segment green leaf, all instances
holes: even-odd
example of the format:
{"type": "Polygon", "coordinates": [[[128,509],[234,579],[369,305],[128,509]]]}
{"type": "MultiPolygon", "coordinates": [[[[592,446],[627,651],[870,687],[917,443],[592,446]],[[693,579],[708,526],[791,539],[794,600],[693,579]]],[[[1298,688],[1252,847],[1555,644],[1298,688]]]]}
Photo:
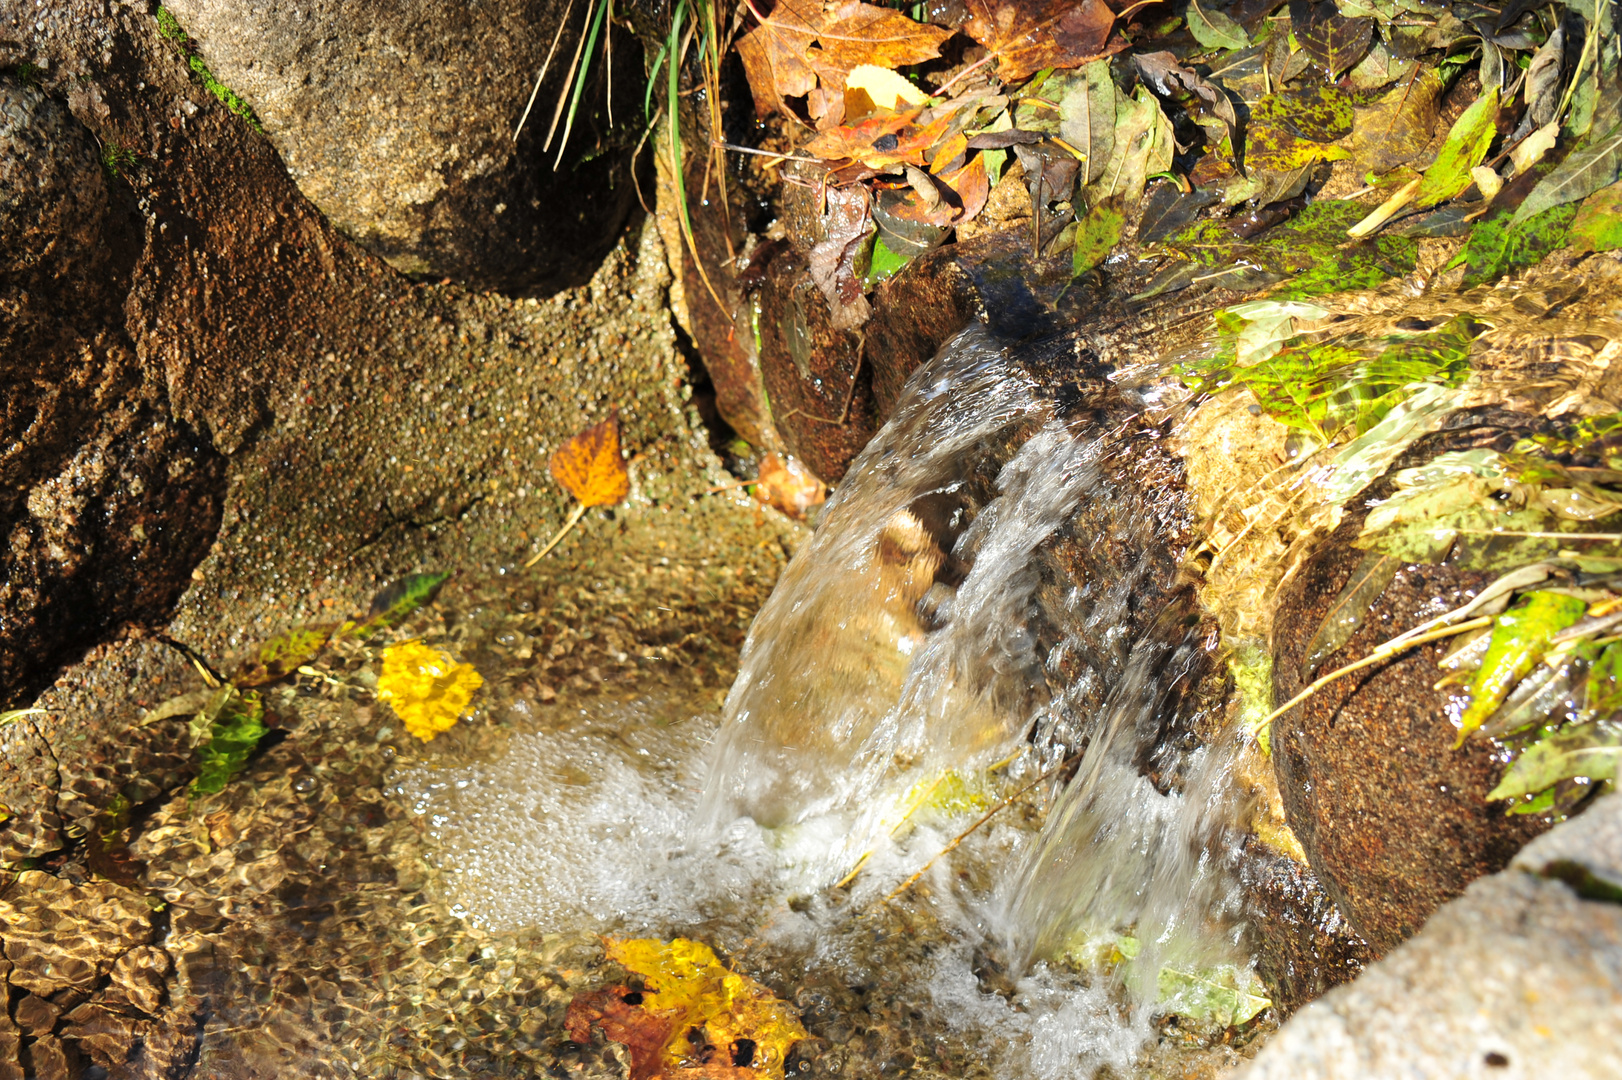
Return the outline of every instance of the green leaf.
{"type": "Polygon", "coordinates": [[[1207,50],[1218,49],[1238,50],[1246,48],[1251,44],[1249,37],[1240,25],[1214,7],[1208,11],[1201,7],[1199,0],[1191,0],[1186,13],[1188,29],[1200,45],[1207,50]]]}
{"type": "Polygon", "coordinates": [[[862,283],[866,288],[870,288],[892,276],[904,267],[911,261],[911,257],[900,255],[892,251],[884,242],[882,237],[876,236],[874,242],[869,269],[862,283]]]}
{"type": "Polygon", "coordinates": [[[1600,252],[1622,248],[1622,182],[1597,191],[1583,202],[1572,221],[1568,233],[1571,246],[1576,250],[1600,252]]]}
{"type": "Polygon", "coordinates": [[[1124,215],[1111,203],[1100,203],[1089,211],[1075,233],[1075,247],[1073,259],[1073,276],[1079,276],[1101,263],[1121,239],[1125,221],[1124,215]]]}
{"type": "Polygon", "coordinates": [[[238,692],[231,688],[223,688],[229,690],[209,726],[209,740],[198,749],[198,774],[191,787],[193,795],[218,793],[244,768],[267,731],[263,723],[263,704],[259,693],[250,690],[238,692]]]}
{"type": "Polygon", "coordinates": [[[1494,281],[1506,273],[1536,264],[1549,254],[1565,245],[1569,226],[1576,215],[1576,207],[1567,204],[1553,207],[1529,219],[1515,224],[1507,210],[1501,210],[1478,222],[1470,233],[1468,241],[1448,267],[1463,265],[1467,267],[1462,286],[1467,289],[1494,281]]]}
{"type": "Polygon", "coordinates": [[[1235,1027],[1248,1022],[1273,1003],[1261,993],[1263,988],[1253,974],[1229,968],[1191,973],[1167,967],[1158,972],[1157,985],[1160,1006],[1167,1012],[1224,1027],[1235,1027]]]}
{"type": "Polygon", "coordinates": [[[1307,649],[1304,669],[1310,673],[1347,643],[1364,621],[1370,608],[1385,591],[1403,564],[1398,558],[1379,553],[1371,553],[1362,560],[1332,604],[1307,649]]]}
{"type": "Polygon", "coordinates": [[[1595,781],[1616,779],[1618,762],[1622,759],[1622,725],[1608,720],[1568,728],[1534,743],[1521,754],[1505,773],[1500,782],[1487,796],[1488,800],[1511,799],[1543,791],[1564,780],[1582,776],[1595,781]]]}
{"type": "Polygon", "coordinates": [[[349,624],[339,630],[335,636],[351,637],[363,641],[402,622],[420,607],[431,601],[441,586],[451,576],[450,572],[418,573],[399,580],[379,592],[372,601],[367,619],[359,624],[349,624]]]}
{"type": "Polygon", "coordinates": [[[1602,188],[1616,182],[1622,166],[1622,121],[1599,137],[1588,139],[1542,179],[1516,210],[1511,223],[1519,225],[1553,208],[1583,199],[1602,188]]]}
{"type": "Polygon", "coordinates": [[[1425,171],[1414,200],[1415,209],[1426,209],[1453,198],[1469,187],[1472,181],[1471,171],[1483,161],[1495,134],[1499,99],[1499,90],[1495,87],[1477,98],[1454,123],[1436,159],[1425,171]]]}
{"type": "Polygon", "coordinates": [[[1615,642],[1605,646],[1590,668],[1586,685],[1584,701],[1584,713],[1599,719],[1608,719],[1622,707],[1622,642],[1615,642]]]}
{"type": "Polygon", "coordinates": [[[1586,611],[1587,604],[1580,599],[1562,594],[1539,590],[1528,593],[1520,603],[1496,618],[1486,655],[1471,687],[1471,701],[1461,718],[1456,748],[1497,710],[1511,690],[1547,653],[1554,635],[1578,621],[1586,611]]]}
{"type": "Polygon", "coordinates": [[[1333,0],[1291,0],[1290,7],[1292,27],[1303,49],[1323,66],[1333,81],[1357,63],[1368,50],[1373,39],[1375,20],[1368,18],[1346,18],[1341,14],[1333,0]]]}

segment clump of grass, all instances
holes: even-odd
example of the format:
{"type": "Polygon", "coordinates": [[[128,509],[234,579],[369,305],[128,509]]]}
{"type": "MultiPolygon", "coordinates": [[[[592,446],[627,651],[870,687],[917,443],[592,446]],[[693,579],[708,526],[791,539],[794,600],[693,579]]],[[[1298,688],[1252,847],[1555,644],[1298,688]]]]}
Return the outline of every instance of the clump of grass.
{"type": "Polygon", "coordinates": [[[115,143],[103,144],[101,162],[109,181],[120,179],[126,172],[133,171],[139,159],[135,151],[128,147],[115,143]]]}
{"type": "Polygon", "coordinates": [[[251,107],[240,95],[217,79],[201,56],[193,52],[191,39],[169,10],[159,5],[156,15],[160,35],[176,44],[188,67],[199,79],[204,87],[229,109],[245,121],[256,131],[263,133],[263,128],[251,107]]]}

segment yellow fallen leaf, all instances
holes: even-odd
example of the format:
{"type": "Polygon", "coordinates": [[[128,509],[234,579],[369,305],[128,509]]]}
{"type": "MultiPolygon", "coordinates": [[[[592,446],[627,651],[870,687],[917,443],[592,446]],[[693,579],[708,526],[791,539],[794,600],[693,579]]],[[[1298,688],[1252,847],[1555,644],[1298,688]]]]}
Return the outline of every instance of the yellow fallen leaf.
{"type": "Polygon", "coordinates": [[[930,98],[926,92],[892,70],[870,64],[861,64],[851,69],[845,80],[845,114],[847,123],[862,118],[879,109],[900,112],[911,106],[923,106],[930,98]]]}
{"type": "Polygon", "coordinates": [[[410,734],[426,743],[451,727],[467,708],[473,694],[484,683],[481,675],[469,664],[456,662],[450,655],[413,640],[384,649],[383,668],[378,680],[377,698],[390,704],[410,734]]]}
{"type": "Polygon", "coordinates": [[[792,1009],[759,983],[724,967],[709,947],[699,942],[678,938],[668,943],[655,939],[608,940],[607,957],[644,978],[646,989],[641,1006],[646,1012],[671,1016],[673,1036],[663,1049],[664,1064],[673,1070],[695,1064],[704,1045],[731,1050],[746,1040],[754,1047],[749,1067],[772,1080],[783,1080],[786,1055],[794,1042],[809,1037],[792,1009]]]}

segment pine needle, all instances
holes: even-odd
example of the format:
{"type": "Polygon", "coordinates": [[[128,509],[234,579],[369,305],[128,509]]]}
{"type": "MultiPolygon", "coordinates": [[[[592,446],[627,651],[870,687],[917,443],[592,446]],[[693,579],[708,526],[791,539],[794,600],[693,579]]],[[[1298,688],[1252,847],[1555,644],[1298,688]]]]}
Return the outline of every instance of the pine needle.
{"type": "Polygon", "coordinates": [[[523,564],[524,569],[530,568],[547,555],[579,521],[587,508],[586,503],[577,503],[561,528],[540,552],[535,555],[523,564]]]}

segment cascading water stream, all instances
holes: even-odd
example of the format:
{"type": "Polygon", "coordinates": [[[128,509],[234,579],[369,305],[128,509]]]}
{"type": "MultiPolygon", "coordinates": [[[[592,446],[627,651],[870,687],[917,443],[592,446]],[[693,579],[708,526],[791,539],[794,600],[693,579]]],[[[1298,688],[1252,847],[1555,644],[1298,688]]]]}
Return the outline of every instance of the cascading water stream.
{"type": "Polygon", "coordinates": [[[1236,875],[1236,745],[1189,720],[1212,647],[1187,588],[1175,582],[1176,495],[1143,464],[1157,458],[1142,445],[1144,400],[1097,377],[1086,387],[1046,379],[1031,347],[1008,348],[978,325],[962,333],[913,376],[895,413],[859,458],[753,623],[717,728],[664,722],[621,707],[513,739],[506,758],[452,775],[425,769],[400,784],[430,822],[466,913],[494,924],[710,938],[759,950],[764,965],[840,968],[846,983],[871,976],[868,918],[887,909],[885,897],[1005,794],[1037,782],[1026,804],[1050,797],[1048,813],[1006,810],[930,870],[921,885],[943,938],[890,973],[917,985],[949,1028],[1019,1036],[1023,1046],[1001,1074],[1057,1078],[1128,1066],[1168,998],[1240,992],[1249,976],[1236,875]],[[986,989],[987,961],[1007,972],[1000,994],[986,989]]]}

